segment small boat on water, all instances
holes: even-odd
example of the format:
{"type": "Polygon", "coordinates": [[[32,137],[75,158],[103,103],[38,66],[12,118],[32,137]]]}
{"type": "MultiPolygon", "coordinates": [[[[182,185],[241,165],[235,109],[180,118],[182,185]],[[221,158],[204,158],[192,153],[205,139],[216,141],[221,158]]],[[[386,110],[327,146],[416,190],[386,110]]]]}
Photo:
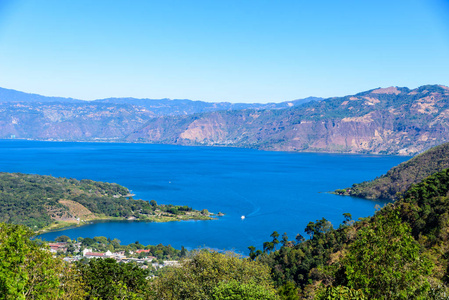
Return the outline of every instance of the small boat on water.
{"type": "Polygon", "coordinates": [[[241,219],[244,220],[245,218],[244,214],[243,216],[242,214],[241,219]]]}

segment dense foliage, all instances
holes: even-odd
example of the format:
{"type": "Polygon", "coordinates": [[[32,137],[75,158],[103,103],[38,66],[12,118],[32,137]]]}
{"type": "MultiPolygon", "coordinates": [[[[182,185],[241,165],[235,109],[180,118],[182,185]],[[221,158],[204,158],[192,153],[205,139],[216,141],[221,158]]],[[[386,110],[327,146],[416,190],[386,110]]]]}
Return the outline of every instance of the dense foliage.
{"type": "Polygon", "coordinates": [[[441,145],[434,147],[391,169],[385,174],[374,180],[363,182],[359,184],[354,184],[351,188],[341,189],[334,192],[343,195],[349,195],[363,198],[374,199],[388,199],[392,200],[398,197],[398,194],[405,192],[412,184],[416,184],[432,174],[440,171],[449,167],[449,142],[441,145]]]}
{"type": "Polygon", "coordinates": [[[153,286],[157,299],[240,299],[277,299],[274,288],[273,288],[268,267],[259,263],[240,258],[230,253],[226,254],[221,254],[216,252],[200,251],[192,259],[183,261],[181,268],[168,268],[154,281],[153,286]]]}
{"type": "Polygon", "coordinates": [[[156,278],[151,278],[149,271],[134,263],[120,263],[111,258],[83,260],[73,264],[69,264],[52,255],[44,244],[30,240],[33,232],[24,226],[0,223],[0,299],[161,299],[263,299],[272,300],[279,299],[273,286],[270,276],[268,267],[256,262],[241,258],[231,254],[224,254],[202,250],[181,261],[181,267],[165,267],[156,278]]]}
{"type": "Polygon", "coordinates": [[[31,230],[23,226],[10,224],[0,223],[0,299],[81,299],[84,294],[82,281],[78,271],[58,258],[54,258],[45,246],[30,240],[33,234],[31,230]]]}
{"type": "Polygon", "coordinates": [[[149,297],[150,290],[146,279],[149,274],[148,270],[144,270],[137,265],[129,263],[123,264],[116,263],[116,260],[109,258],[103,259],[92,259],[86,264],[78,263],[77,267],[80,271],[82,277],[86,284],[85,289],[90,299],[141,299],[149,297]]]}
{"type": "Polygon", "coordinates": [[[0,173],[0,222],[4,222],[27,225],[35,230],[42,228],[59,221],[74,221],[78,218],[85,219],[94,219],[98,217],[113,217],[146,219],[151,216],[184,215],[188,212],[193,212],[192,208],[185,206],[159,205],[154,201],[135,200],[130,197],[128,189],[117,184],[94,181],[85,179],[81,180],[17,173],[0,173]]]}
{"type": "MultiPolygon", "coordinates": [[[[306,242],[299,234],[296,241],[286,241],[278,251],[260,253],[252,257],[271,267],[272,276],[277,286],[282,286],[289,282],[294,282],[304,298],[333,299],[447,299],[449,276],[448,262],[449,252],[449,169],[445,169],[410,187],[401,199],[384,207],[372,217],[355,222],[346,213],[344,223],[336,230],[324,219],[309,223],[304,231],[311,237],[306,242]]],[[[253,253],[255,247],[250,247],[253,253]]]]}
{"type": "Polygon", "coordinates": [[[421,253],[419,244],[412,237],[409,225],[401,222],[399,216],[396,212],[385,215],[379,214],[375,221],[360,229],[354,242],[349,245],[347,255],[342,261],[343,269],[347,277],[340,281],[351,288],[364,290],[366,295],[373,298],[407,299],[420,296],[425,297],[429,291],[430,285],[427,279],[434,266],[430,259],[421,253]]]}

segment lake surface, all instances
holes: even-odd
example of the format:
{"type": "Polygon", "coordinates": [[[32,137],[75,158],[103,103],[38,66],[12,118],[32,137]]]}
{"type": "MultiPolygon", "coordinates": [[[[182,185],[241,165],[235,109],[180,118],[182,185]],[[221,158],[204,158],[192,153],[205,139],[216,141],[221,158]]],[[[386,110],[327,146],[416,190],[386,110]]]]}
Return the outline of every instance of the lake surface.
{"type": "Polygon", "coordinates": [[[269,152],[246,149],[210,147],[189,147],[166,145],[98,143],[45,142],[14,140],[1,140],[0,145],[0,171],[30,173],[112,182],[127,186],[135,195],[136,199],[155,200],[160,204],[172,204],[187,205],[197,209],[205,208],[212,212],[224,212],[225,216],[213,221],[192,221],[161,223],[129,222],[106,222],[45,234],[40,237],[49,240],[63,234],[72,238],[102,236],[117,238],[126,244],[138,241],[143,244],[170,244],[176,248],[183,246],[189,249],[204,246],[219,249],[247,253],[247,247],[252,245],[261,250],[263,241],[269,241],[271,232],[287,233],[292,241],[298,232],[302,234],[307,223],[324,217],[337,227],[343,220],[343,213],[350,212],[354,219],[374,214],[374,205],[384,203],[349,197],[332,195],[325,192],[350,186],[354,183],[375,178],[410,157],[303,153],[269,152]],[[241,220],[243,214],[246,218],[241,220]]]}

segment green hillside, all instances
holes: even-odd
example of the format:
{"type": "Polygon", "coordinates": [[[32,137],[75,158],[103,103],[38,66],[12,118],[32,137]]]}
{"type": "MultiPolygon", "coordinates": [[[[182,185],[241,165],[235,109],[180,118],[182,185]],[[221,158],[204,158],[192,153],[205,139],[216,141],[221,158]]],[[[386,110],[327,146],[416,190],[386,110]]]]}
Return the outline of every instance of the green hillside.
{"type": "Polygon", "coordinates": [[[208,213],[203,214],[186,206],[157,205],[156,201],[133,200],[128,189],[117,184],[93,181],[85,179],[81,180],[16,173],[0,173],[0,222],[4,222],[25,225],[37,230],[50,226],[54,227],[78,224],[88,220],[117,218],[118,219],[134,219],[160,221],[166,221],[184,219],[210,219],[208,213]]]}
{"type": "Polygon", "coordinates": [[[370,199],[386,199],[393,200],[397,198],[398,194],[402,193],[412,185],[421,181],[433,173],[438,172],[449,167],[449,143],[446,143],[432,148],[393,168],[384,175],[371,181],[367,181],[354,185],[349,188],[336,190],[335,193],[342,195],[347,195],[370,199]]]}
{"type": "Polygon", "coordinates": [[[299,234],[294,242],[283,239],[281,249],[274,252],[271,244],[276,245],[279,241],[276,234],[272,234],[273,240],[264,244],[264,251],[253,252],[252,257],[270,266],[273,280],[279,288],[292,281],[298,288],[303,298],[308,299],[447,299],[449,278],[448,262],[449,252],[448,242],[449,238],[449,168],[428,177],[420,183],[411,186],[400,200],[381,209],[374,216],[354,222],[349,214],[344,214],[345,220],[338,229],[334,229],[330,223],[324,219],[309,223],[304,231],[311,238],[306,241],[299,234]]]}

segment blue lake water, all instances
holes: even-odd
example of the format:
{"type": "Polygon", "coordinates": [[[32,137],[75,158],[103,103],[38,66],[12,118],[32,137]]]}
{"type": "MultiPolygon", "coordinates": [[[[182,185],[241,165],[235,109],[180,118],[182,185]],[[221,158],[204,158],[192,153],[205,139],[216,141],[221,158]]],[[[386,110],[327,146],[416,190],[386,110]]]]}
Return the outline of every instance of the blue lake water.
{"type": "Polygon", "coordinates": [[[246,253],[248,246],[253,245],[261,250],[263,241],[270,241],[270,234],[275,230],[281,234],[286,232],[291,240],[299,233],[303,234],[307,223],[324,217],[337,227],[343,220],[343,213],[350,212],[355,219],[373,214],[375,205],[384,203],[349,197],[343,197],[325,193],[336,189],[350,186],[354,183],[375,178],[410,157],[276,152],[268,152],[246,149],[209,147],[189,147],[166,145],[98,143],[45,142],[13,140],[1,140],[0,145],[0,171],[30,173],[112,182],[126,186],[140,199],[155,200],[160,204],[171,204],[187,205],[197,209],[205,208],[212,212],[224,212],[225,216],[213,221],[192,221],[161,223],[129,222],[106,222],[44,234],[42,238],[49,240],[63,234],[72,238],[102,236],[117,238],[126,244],[138,241],[143,244],[170,244],[176,248],[183,246],[189,249],[203,246],[246,253]],[[242,214],[247,217],[241,220],[242,214]]]}

